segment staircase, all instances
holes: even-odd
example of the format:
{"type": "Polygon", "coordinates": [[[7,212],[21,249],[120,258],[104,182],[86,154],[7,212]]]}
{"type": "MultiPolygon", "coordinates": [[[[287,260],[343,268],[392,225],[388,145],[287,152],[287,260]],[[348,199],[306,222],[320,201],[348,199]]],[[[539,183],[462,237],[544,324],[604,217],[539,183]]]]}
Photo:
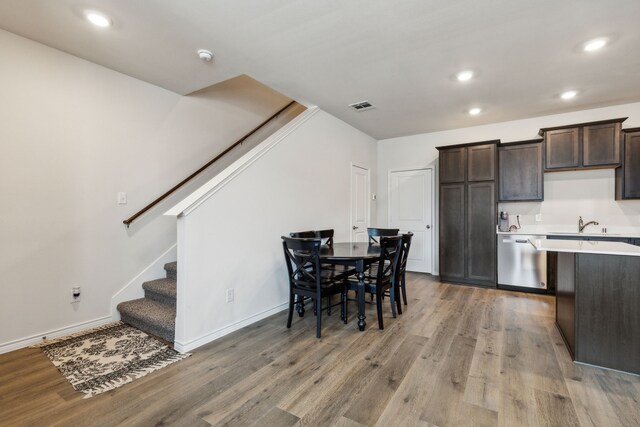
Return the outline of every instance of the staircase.
{"type": "Polygon", "coordinates": [[[122,321],[150,334],[154,335],[172,343],[174,342],[175,332],[176,302],[177,262],[165,263],[166,278],[145,282],[142,286],[145,293],[144,298],[119,303],[117,308],[120,313],[122,321]]]}

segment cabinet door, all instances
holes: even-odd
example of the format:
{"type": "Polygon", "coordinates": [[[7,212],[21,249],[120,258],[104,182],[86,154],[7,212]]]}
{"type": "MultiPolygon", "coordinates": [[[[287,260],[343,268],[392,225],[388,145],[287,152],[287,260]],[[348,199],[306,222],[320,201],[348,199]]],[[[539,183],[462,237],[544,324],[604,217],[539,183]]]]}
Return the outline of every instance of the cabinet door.
{"type": "Polygon", "coordinates": [[[623,177],[624,181],[624,198],[640,198],[640,132],[634,132],[625,134],[624,151],[624,173],[623,177]]]}
{"type": "Polygon", "coordinates": [[[612,165],[616,165],[620,164],[620,135],[621,123],[609,123],[601,125],[585,126],[583,129],[583,166],[586,167],[612,165]]]}
{"type": "Polygon", "coordinates": [[[467,183],[467,228],[466,239],[467,279],[473,283],[496,286],[496,230],[495,225],[497,217],[495,195],[495,183],[491,182],[467,183]]]}
{"type": "Polygon", "coordinates": [[[545,134],[546,169],[553,169],[574,168],[580,166],[579,128],[570,128],[548,131],[545,134]]]}
{"type": "Polygon", "coordinates": [[[448,184],[440,186],[439,247],[440,276],[445,280],[457,280],[464,279],[465,273],[465,184],[448,184]]]}
{"type": "Polygon", "coordinates": [[[511,146],[502,146],[498,148],[499,166],[499,201],[543,201],[543,178],[542,147],[542,143],[532,143],[530,144],[522,144],[511,146]]]}
{"type": "Polygon", "coordinates": [[[456,148],[440,150],[439,155],[439,169],[440,183],[465,182],[465,169],[467,150],[463,147],[459,148],[456,148]]]}
{"type": "Polygon", "coordinates": [[[483,145],[471,146],[467,148],[468,152],[467,154],[468,158],[467,181],[491,181],[495,179],[496,159],[496,144],[487,144],[483,145]]]}

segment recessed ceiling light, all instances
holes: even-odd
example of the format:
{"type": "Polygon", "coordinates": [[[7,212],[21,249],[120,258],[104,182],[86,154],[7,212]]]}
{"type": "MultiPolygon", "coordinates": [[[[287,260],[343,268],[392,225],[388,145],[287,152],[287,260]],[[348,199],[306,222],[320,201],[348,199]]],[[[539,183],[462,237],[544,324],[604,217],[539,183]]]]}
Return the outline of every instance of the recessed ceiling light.
{"type": "Polygon", "coordinates": [[[86,11],[85,14],[86,19],[93,24],[99,27],[105,28],[111,26],[111,20],[106,16],[100,13],[92,11],[86,11]]]}
{"type": "Polygon", "coordinates": [[[469,109],[468,112],[471,115],[479,115],[481,113],[482,109],[478,107],[476,107],[469,109]]]}
{"type": "Polygon", "coordinates": [[[606,45],[608,41],[606,38],[596,38],[598,39],[594,39],[587,42],[583,45],[583,51],[588,52],[592,52],[600,49],[606,45]]]}
{"type": "Polygon", "coordinates": [[[462,82],[467,81],[473,78],[474,76],[474,72],[470,70],[460,71],[456,76],[457,80],[462,82]]]}
{"type": "Polygon", "coordinates": [[[568,100],[572,99],[577,95],[577,91],[573,90],[571,90],[569,91],[564,92],[559,96],[564,100],[568,100]]]}

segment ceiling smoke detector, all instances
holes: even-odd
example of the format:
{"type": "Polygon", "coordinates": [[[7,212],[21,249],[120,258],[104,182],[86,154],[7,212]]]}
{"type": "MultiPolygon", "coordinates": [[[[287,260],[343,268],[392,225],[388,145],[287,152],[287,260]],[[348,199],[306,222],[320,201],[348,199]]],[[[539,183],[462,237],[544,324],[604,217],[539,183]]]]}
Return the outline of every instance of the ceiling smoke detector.
{"type": "Polygon", "coordinates": [[[197,52],[200,58],[201,59],[207,62],[208,62],[212,61],[213,57],[213,53],[211,51],[203,49],[201,49],[197,51],[197,52]]]}
{"type": "Polygon", "coordinates": [[[373,109],[376,107],[368,101],[362,101],[360,102],[354,103],[349,105],[349,107],[350,107],[357,111],[363,111],[373,109]]]}

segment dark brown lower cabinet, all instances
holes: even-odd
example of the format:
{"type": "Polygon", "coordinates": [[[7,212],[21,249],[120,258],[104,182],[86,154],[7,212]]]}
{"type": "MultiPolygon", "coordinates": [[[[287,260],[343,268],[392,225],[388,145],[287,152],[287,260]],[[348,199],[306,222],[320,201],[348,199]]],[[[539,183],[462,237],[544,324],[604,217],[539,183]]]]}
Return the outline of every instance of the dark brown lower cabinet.
{"type": "Polygon", "coordinates": [[[440,276],[445,280],[457,281],[465,278],[465,218],[464,214],[465,210],[465,184],[441,184],[440,189],[440,233],[439,240],[440,250],[439,254],[440,260],[440,276]]]}
{"type": "Polygon", "coordinates": [[[492,286],[496,286],[496,243],[495,220],[496,216],[495,183],[492,181],[468,183],[467,188],[466,221],[466,239],[467,279],[472,283],[492,286]]]}
{"type": "Polygon", "coordinates": [[[440,275],[442,280],[460,283],[465,283],[486,286],[496,286],[496,253],[495,222],[496,215],[495,182],[491,181],[462,184],[441,184],[440,190],[440,275]]]}
{"type": "Polygon", "coordinates": [[[640,286],[640,256],[558,253],[558,268],[556,306],[556,323],[576,361],[640,375],[640,286]]]}

